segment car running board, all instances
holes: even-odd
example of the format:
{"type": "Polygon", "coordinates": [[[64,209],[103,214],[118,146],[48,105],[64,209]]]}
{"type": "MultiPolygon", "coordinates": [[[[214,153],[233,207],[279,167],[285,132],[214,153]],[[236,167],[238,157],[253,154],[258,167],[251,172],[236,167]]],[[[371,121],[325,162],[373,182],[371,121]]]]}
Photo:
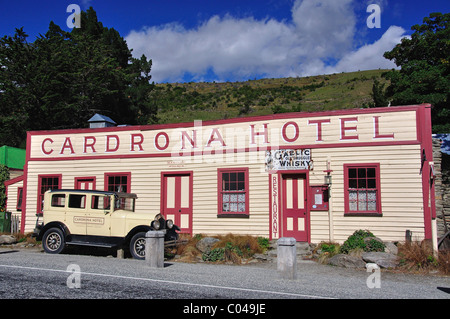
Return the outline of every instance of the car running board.
{"type": "Polygon", "coordinates": [[[117,244],[105,243],[92,242],[76,241],[70,241],[66,242],[67,245],[71,245],[86,246],[96,247],[109,248],[114,248],[118,246],[117,244]]]}

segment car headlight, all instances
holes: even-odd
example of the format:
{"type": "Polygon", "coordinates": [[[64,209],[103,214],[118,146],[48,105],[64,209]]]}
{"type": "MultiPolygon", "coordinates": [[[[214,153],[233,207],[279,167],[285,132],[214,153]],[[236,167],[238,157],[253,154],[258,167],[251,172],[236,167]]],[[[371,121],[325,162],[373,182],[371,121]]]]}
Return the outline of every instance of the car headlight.
{"type": "Polygon", "coordinates": [[[169,218],[166,222],[166,226],[169,230],[170,229],[172,228],[174,224],[172,220],[170,219],[169,218]]]}
{"type": "Polygon", "coordinates": [[[152,221],[151,225],[155,230],[159,230],[161,225],[160,226],[160,222],[157,220],[153,220],[155,221],[152,221]]]}

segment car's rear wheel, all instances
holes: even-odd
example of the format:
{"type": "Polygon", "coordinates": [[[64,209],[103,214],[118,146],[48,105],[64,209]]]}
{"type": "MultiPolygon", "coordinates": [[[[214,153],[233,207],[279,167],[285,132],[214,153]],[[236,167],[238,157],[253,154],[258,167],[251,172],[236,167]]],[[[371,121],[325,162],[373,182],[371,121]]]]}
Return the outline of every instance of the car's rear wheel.
{"type": "Polygon", "coordinates": [[[64,234],[62,230],[58,228],[50,228],[50,229],[46,231],[43,237],[42,242],[43,247],[45,251],[45,252],[53,254],[58,254],[62,252],[65,248],[66,246],[64,234]]]}
{"type": "Polygon", "coordinates": [[[132,238],[130,242],[130,252],[133,258],[143,260],[145,259],[145,245],[146,241],[145,236],[145,232],[140,232],[135,234],[132,238]]]}

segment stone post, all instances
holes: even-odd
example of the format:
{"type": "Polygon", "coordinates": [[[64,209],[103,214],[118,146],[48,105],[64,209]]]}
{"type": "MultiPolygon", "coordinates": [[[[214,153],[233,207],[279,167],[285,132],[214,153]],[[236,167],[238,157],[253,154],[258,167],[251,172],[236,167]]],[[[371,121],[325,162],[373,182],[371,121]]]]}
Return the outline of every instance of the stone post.
{"type": "Polygon", "coordinates": [[[277,269],[281,277],[285,279],[297,279],[297,267],[296,244],[296,239],[291,237],[284,237],[277,240],[277,269]]]}
{"type": "Polygon", "coordinates": [[[164,239],[165,233],[162,231],[149,231],[146,233],[145,260],[146,264],[153,268],[164,268],[164,239]]]}

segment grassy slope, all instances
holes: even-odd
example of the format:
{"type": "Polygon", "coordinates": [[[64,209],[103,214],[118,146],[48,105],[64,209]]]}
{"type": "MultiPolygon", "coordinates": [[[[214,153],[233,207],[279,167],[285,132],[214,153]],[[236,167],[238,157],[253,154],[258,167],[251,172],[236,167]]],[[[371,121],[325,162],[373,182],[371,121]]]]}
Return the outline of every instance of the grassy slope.
{"type": "Polygon", "coordinates": [[[280,112],[298,111],[307,112],[365,107],[372,99],[370,95],[374,79],[385,82],[380,75],[387,70],[372,70],[297,78],[289,78],[250,80],[245,82],[205,83],[185,83],[157,84],[156,88],[152,94],[155,102],[158,106],[158,115],[160,123],[190,122],[198,119],[205,120],[222,119],[246,116],[265,115],[280,112]]]}

